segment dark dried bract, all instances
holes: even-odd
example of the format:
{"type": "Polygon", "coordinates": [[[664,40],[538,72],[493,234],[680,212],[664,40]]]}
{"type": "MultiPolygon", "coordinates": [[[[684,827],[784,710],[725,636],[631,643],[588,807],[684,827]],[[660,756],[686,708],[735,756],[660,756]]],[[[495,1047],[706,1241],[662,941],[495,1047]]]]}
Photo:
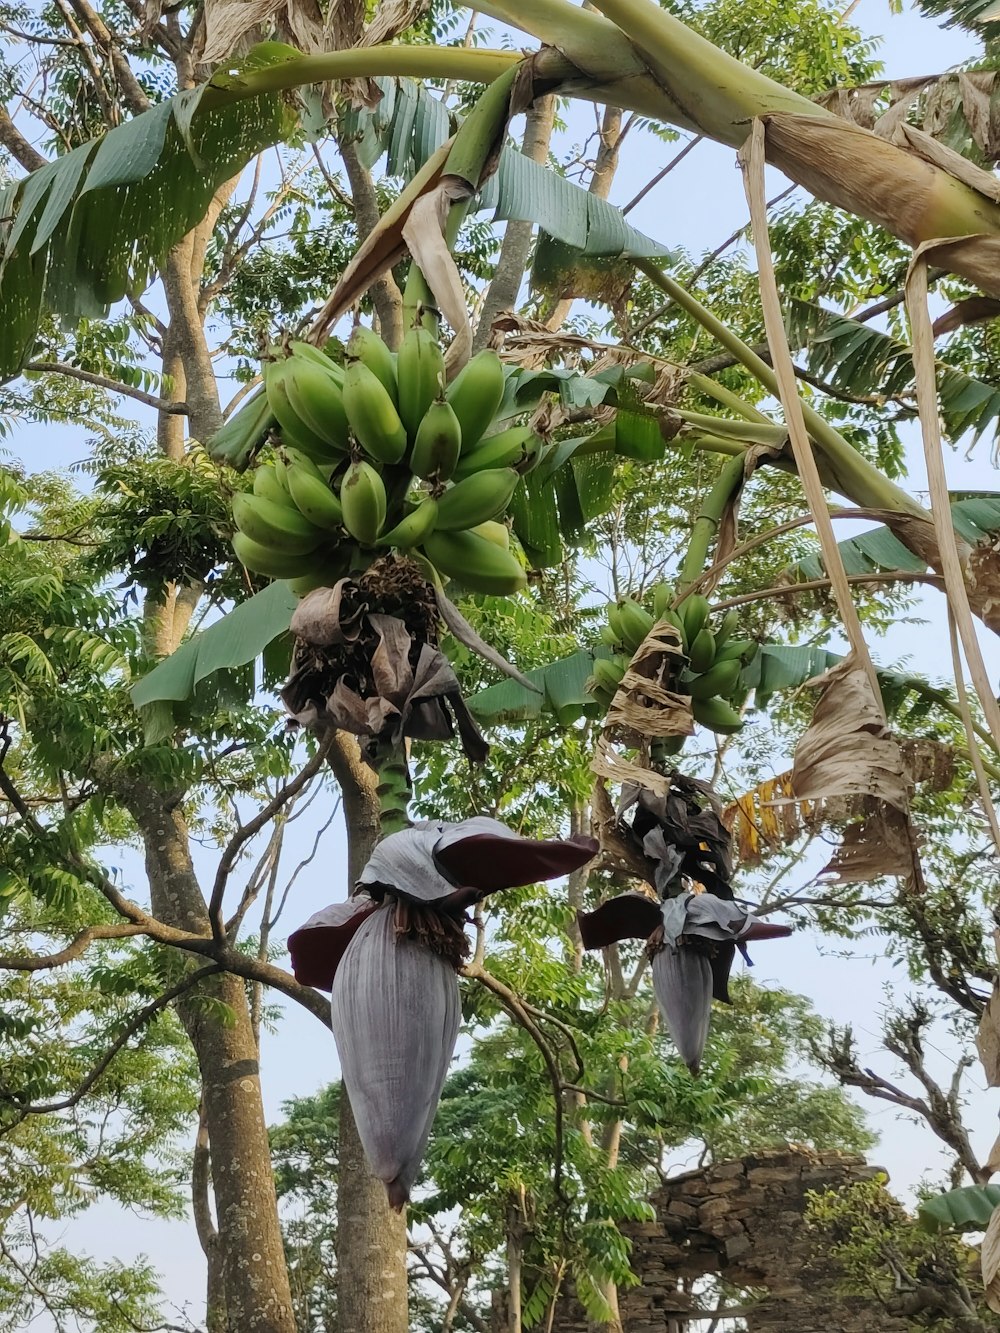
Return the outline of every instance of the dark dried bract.
{"type": "Polygon", "coordinates": [[[404,737],[422,740],[449,740],[458,729],[466,755],[475,762],[483,762],[489,749],[465,704],[454,671],[436,644],[439,614],[434,591],[413,561],[385,556],[356,579],[342,579],[332,588],[316,589],[301,602],[291,623],[296,640],[291,673],[280,696],[295,722],[317,731],[334,727],[397,747],[404,737]]]}

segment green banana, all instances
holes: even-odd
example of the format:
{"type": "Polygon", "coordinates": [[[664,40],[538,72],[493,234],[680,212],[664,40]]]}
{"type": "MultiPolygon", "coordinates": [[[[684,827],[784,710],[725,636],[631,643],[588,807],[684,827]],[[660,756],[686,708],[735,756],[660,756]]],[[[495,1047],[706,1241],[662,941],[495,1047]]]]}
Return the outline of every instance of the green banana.
{"type": "Polygon", "coordinates": [[[372,466],[366,462],[360,460],[352,463],[345,474],[341,487],[340,496],[344,525],[352,537],[363,545],[373,545],[377,539],[385,522],[387,507],[386,491],[380,476],[372,466]]]}
{"type": "Polygon", "coordinates": [[[688,643],[683,620],[677,612],[668,608],[662,614],[660,619],[671,625],[677,630],[680,637],[682,649],[687,653],[688,643]]]}
{"type": "Polygon", "coordinates": [[[670,736],[655,739],[652,743],[650,749],[651,758],[656,761],[677,755],[683,747],[686,737],[682,736],[670,736]]]}
{"type": "Polygon", "coordinates": [[[323,538],[323,532],[301,515],[286,497],[286,503],[282,504],[251,494],[241,492],[233,495],[232,510],[237,529],[259,545],[286,554],[301,554],[314,550],[323,538]]]}
{"type": "Polygon", "coordinates": [[[715,633],[717,652],[729,639],[740,623],[740,614],[738,608],[733,608],[724,614],[715,633]]]}
{"type": "Polygon", "coordinates": [[[700,594],[691,594],[681,603],[677,610],[684,624],[686,641],[691,645],[707,621],[710,611],[710,605],[707,599],[700,594]]]}
{"type": "Polygon", "coordinates": [[[354,327],[347,345],[347,355],[349,360],[359,360],[371,371],[383,386],[395,406],[397,402],[397,380],[396,363],[391,352],[383,340],[372,330],[359,324],[354,327]]]}
{"type": "Polygon", "coordinates": [[[425,541],[423,549],[428,559],[441,573],[455,578],[472,591],[495,595],[511,595],[526,586],[527,578],[524,570],[514,555],[470,531],[450,532],[435,531],[425,541]]]}
{"type": "Polygon", "coordinates": [[[616,649],[621,646],[620,640],[614,630],[609,624],[601,625],[599,632],[599,637],[602,643],[609,647],[616,649]]]}
{"type": "Polygon", "coordinates": [[[394,464],[403,459],[407,446],[407,435],[393,400],[382,382],[364,361],[357,359],[348,362],[343,387],[343,405],[351,428],[360,444],[371,457],[383,463],[394,464]]]}
{"type": "Polygon", "coordinates": [[[324,530],[331,531],[341,528],[344,523],[342,505],[328,485],[320,477],[299,464],[293,464],[287,470],[289,493],[300,513],[309,521],[324,530]]]}
{"type": "Polygon", "coordinates": [[[264,379],[268,402],[280,427],[283,442],[308,455],[318,462],[333,461],[339,452],[330,446],[305,423],[294,409],[289,398],[286,379],[288,363],[287,359],[266,363],[264,370],[264,379]]]}
{"type": "Polygon", "coordinates": [[[210,439],[207,446],[209,454],[217,461],[222,461],[234,467],[242,469],[251,455],[265,443],[269,433],[276,423],[274,415],[265,393],[260,390],[247,398],[210,439]]]}
{"type": "Polygon", "coordinates": [[[417,427],[408,462],[409,468],[414,475],[423,478],[435,476],[442,481],[448,480],[452,475],[458,462],[461,448],[461,429],[457,416],[449,403],[439,399],[430,403],[417,427]]]}
{"type": "Polygon", "coordinates": [[[332,560],[322,563],[316,568],[287,580],[289,586],[292,592],[301,597],[318,587],[330,587],[348,573],[348,561],[344,559],[340,561],[332,560]]]}
{"type": "Polygon", "coordinates": [[[619,609],[619,615],[624,635],[624,643],[633,653],[638,650],[655,623],[653,616],[633,599],[625,599],[619,609]]]}
{"type": "Polygon", "coordinates": [[[344,373],[342,365],[335,361],[323,350],[310,343],[300,340],[293,340],[288,344],[291,354],[305,359],[331,374],[338,384],[342,385],[344,373]]]}
{"type": "Polygon", "coordinates": [[[655,586],[653,590],[653,603],[654,613],[657,619],[662,619],[669,608],[673,597],[673,588],[664,582],[655,586]]]}
{"type": "Polygon", "coordinates": [[[740,715],[729,703],[718,697],[707,699],[692,699],[692,712],[696,721],[718,734],[735,734],[743,728],[743,721],[740,715]]]}
{"type": "Polygon", "coordinates": [[[472,526],[469,530],[489,541],[506,551],[510,551],[510,530],[506,523],[494,520],[488,520],[482,523],[472,526]]]}
{"type": "Polygon", "coordinates": [[[697,677],[690,685],[691,699],[708,699],[718,695],[727,700],[736,686],[742,671],[742,664],[737,658],[724,661],[716,661],[712,668],[697,677]]]}
{"type": "Polygon", "coordinates": [[[253,495],[281,504],[288,504],[288,492],[279,475],[276,464],[266,464],[257,467],[254,471],[253,484],[253,495]]]}
{"type": "Polygon", "coordinates": [[[314,433],[332,448],[345,451],[349,443],[349,426],[342,399],[341,383],[328,369],[322,368],[310,359],[298,355],[290,357],[285,376],[285,384],[289,401],[296,413],[314,433]]]}
{"type": "Polygon", "coordinates": [[[626,670],[613,660],[598,658],[594,658],[592,674],[595,683],[599,686],[616,693],[626,670]]]}
{"type": "Polygon", "coordinates": [[[688,655],[692,671],[700,674],[709,671],[715,662],[715,640],[711,631],[706,627],[701,629],[689,646],[688,655]]]}
{"type": "Polygon", "coordinates": [[[232,546],[238,560],[249,570],[273,578],[292,578],[300,576],[308,566],[308,555],[301,553],[293,554],[277,551],[254,541],[243,532],[237,531],[232,538],[232,546]]]}
{"type": "Polygon", "coordinates": [[[480,441],[471,451],[463,450],[454,474],[456,479],[461,479],[476,472],[511,466],[526,470],[522,465],[537,454],[542,444],[540,437],[527,426],[515,426],[480,441]]]}
{"type": "Polygon", "coordinates": [[[747,664],[751,661],[758,651],[758,645],[755,640],[749,639],[735,640],[731,639],[717,651],[716,658],[717,663],[735,659],[747,664]]]}
{"type": "Polygon", "coordinates": [[[447,391],[447,396],[462,426],[462,453],[474,448],[493,420],[503,398],[504,386],[503,366],[496,352],[486,348],[472,358],[453,380],[447,391]]]}
{"type": "Polygon", "coordinates": [[[398,403],[400,416],[411,440],[415,440],[424,417],[430,406],[443,393],[445,380],[444,356],[438,340],[424,327],[416,325],[405,334],[400,345],[397,359],[398,403]]]}
{"type": "Polygon", "coordinates": [[[613,633],[615,634],[617,643],[622,644],[626,643],[626,638],[623,624],[622,624],[619,604],[615,603],[609,603],[606,609],[606,615],[607,621],[613,633]]]}
{"type": "Polygon", "coordinates": [[[509,468],[483,473],[478,473],[455,484],[438,497],[437,531],[444,532],[470,528],[495,517],[506,509],[520,480],[519,474],[509,468]]]}
{"type": "Polygon", "coordinates": [[[438,506],[436,499],[429,497],[424,500],[389,531],[383,534],[375,544],[380,547],[392,547],[407,549],[420,545],[434,530],[437,516],[438,506]]]}

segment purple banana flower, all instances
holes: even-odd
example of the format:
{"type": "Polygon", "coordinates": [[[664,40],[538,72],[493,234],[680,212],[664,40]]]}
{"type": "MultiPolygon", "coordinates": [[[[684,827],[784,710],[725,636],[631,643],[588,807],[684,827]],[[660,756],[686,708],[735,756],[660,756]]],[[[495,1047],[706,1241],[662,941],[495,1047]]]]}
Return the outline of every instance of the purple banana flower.
{"type": "Polygon", "coordinates": [[[679,1054],[692,1074],[697,1076],[709,1029],[712,999],[729,1003],[728,981],[737,947],[744,953],[747,941],[786,937],[792,933],[790,927],[761,922],[748,908],[709,893],[685,892],[659,903],[644,894],[629,893],[610,900],[592,912],[577,915],[583,944],[586,949],[604,948],[625,938],[647,939],[652,960],[652,977],[655,996],[679,1054]]]}
{"type": "Polygon", "coordinates": [[[420,1166],[458,1034],[461,1014],[457,973],[468,948],[463,929],[467,908],[490,893],[560,876],[584,865],[599,849],[594,839],[540,840],[524,838],[495,819],[478,817],[455,824],[423,823],[386,837],[375,849],[349,900],[319,911],[288,939],[293,971],[299,982],[331,990],[331,1020],[345,1083],[369,1166],[385,1182],[390,1204],[399,1211],[406,1203],[420,1166]]]}

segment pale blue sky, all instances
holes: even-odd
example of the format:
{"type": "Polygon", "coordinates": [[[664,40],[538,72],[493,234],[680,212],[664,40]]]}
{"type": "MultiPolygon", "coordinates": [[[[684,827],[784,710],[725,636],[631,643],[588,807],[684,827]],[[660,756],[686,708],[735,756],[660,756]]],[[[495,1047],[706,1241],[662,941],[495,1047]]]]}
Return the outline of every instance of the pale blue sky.
{"type": "MultiPolygon", "coordinates": [[[[808,996],[821,1014],[840,1023],[854,1023],[864,1057],[887,1074],[893,1072],[880,1047],[878,1014],[885,1001],[885,988],[899,977],[882,959],[878,940],[865,941],[864,952],[847,959],[835,955],[811,936],[801,935],[786,943],[757,949],[755,979],[766,984],[769,977],[808,996]]],[[[704,143],[630,214],[630,221],[663,243],[708,251],[745,221],[746,204],[733,150],[704,143]]],[[[98,1258],[127,1259],[145,1252],[162,1272],[167,1292],[178,1305],[188,1302],[196,1319],[202,1306],[203,1262],[192,1227],[139,1219],[103,1203],[72,1224],[50,1230],[50,1236],[98,1258]]],[[[290,1003],[277,1036],[264,1036],[262,1055],[264,1093],[268,1119],[275,1120],[284,1099],[313,1092],[338,1075],[333,1040],[311,1016],[290,1003]]],[[[893,17],[885,0],[862,0],[851,17],[865,32],[886,36],[880,52],[890,77],[938,72],[974,53],[974,44],[967,34],[941,29],[911,9],[893,17]]],[[[912,1186],[925,1170],[941,1167],[935,1139],[897,1119],[891,1107],[865,1102],[873,1124],[882,1137],[872,1158],[888,1167],[898,1187],[912,1186]]],[[[344,839],[338,824],[325,838],[320,855],[298,881],[283,924],[284,935],[325,903],[345,896],[344,839]]],[[[877,648],[877,657],[886,662],[910,654],[915,667],[937,676],[948,669],[940,654],[942,627],[939,599],[932,593],[923,599],[928,623],[924,629],[905,628],[877,648]]],[[[625,149],[612,198],[623,204],[677,151],[647,136],[637,136],[625,149]]],[[[83,445],[66,432],[27,426],[11,443],[33,470],[62,466],[84,454],[83,445]]],[[[985,1089],[977,1067],[968,1083],[977,1148],[985,1157],[996,1129],[997,1099],[985,1089]]],[[[950,484],[955,488],[994,485],[986,442],[969,461],[954,453],[948,460],[950,484]]],[[[308,853],[312,829],[324,820],[314,809],[303,822],[288,862],[308,853]]],[[[580,140],[592,126],[589,108],[575,107],[568,138],[580,140]]],[[[910,446],[912,490],[921,491],[924,484],[917,437],[910,446]]],[[[1000,672],[1000,652],[984,640],[994,677],[1000,672]]],[[[123,868],[142,884],[138,858],[126,858],[123,868]]],[[[199,853],[206,873],[214,869],[214,857],[199,853]]],[[[38,1321],[33,1328],[46,1331],[50,1324],[38,1321]]]]}

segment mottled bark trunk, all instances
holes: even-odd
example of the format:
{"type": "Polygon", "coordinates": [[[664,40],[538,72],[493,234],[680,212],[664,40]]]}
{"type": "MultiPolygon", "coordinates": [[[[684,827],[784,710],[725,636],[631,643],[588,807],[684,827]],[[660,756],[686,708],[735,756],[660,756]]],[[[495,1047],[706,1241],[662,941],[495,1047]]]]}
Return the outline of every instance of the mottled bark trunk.
{"type": "MultiPolygon", "coordinates": [[[[296,1333],[281,1234],[260,1085],[258,1061],[244,982],[235,975],[223,974],[201,985],[199,995],[177,1002],[178,1013],[196,1052],[203,1086],[204,1122],[208,1135],[228,1333],[296,1333]],[[198,1001],[207,994],[227,1007],[227,1020],[198,1001]]],[[[186,930],[208,933],[209,924],[204,900],[191,861],[188,828],[179,802],[150,787],[135,787],[123,794],[142,835],[153,912],[161,919],[186,930]]]]}
{"type": "MultiPolygon", "coordinates": [[[[339,1333],[406,1333],[409,1327],[406,1258],[406,1221],[389,1208],[385,1187],[368,1169],[347,1095],[340,1098],[337,1257],[337,1304],[339,1333]]],[[[341,733],[331,754],[331,764],[341,790],[348,838],[348,884],[356,882],[379,837],[379,805],[373,772],[362,762],[355,739],[341,733]]]]}
{"type": "Polygon", "coordinates": [[[211,1158],[208,1129],[203,1101],[201,1106],[192,1167],[192,1209],[199,1241],[206,1258],[207,1270],[206,1333],[226,1333],[227,1325],[225,1286],[220,1237],[213,1218],[211,1202],[211,1158]]]}

